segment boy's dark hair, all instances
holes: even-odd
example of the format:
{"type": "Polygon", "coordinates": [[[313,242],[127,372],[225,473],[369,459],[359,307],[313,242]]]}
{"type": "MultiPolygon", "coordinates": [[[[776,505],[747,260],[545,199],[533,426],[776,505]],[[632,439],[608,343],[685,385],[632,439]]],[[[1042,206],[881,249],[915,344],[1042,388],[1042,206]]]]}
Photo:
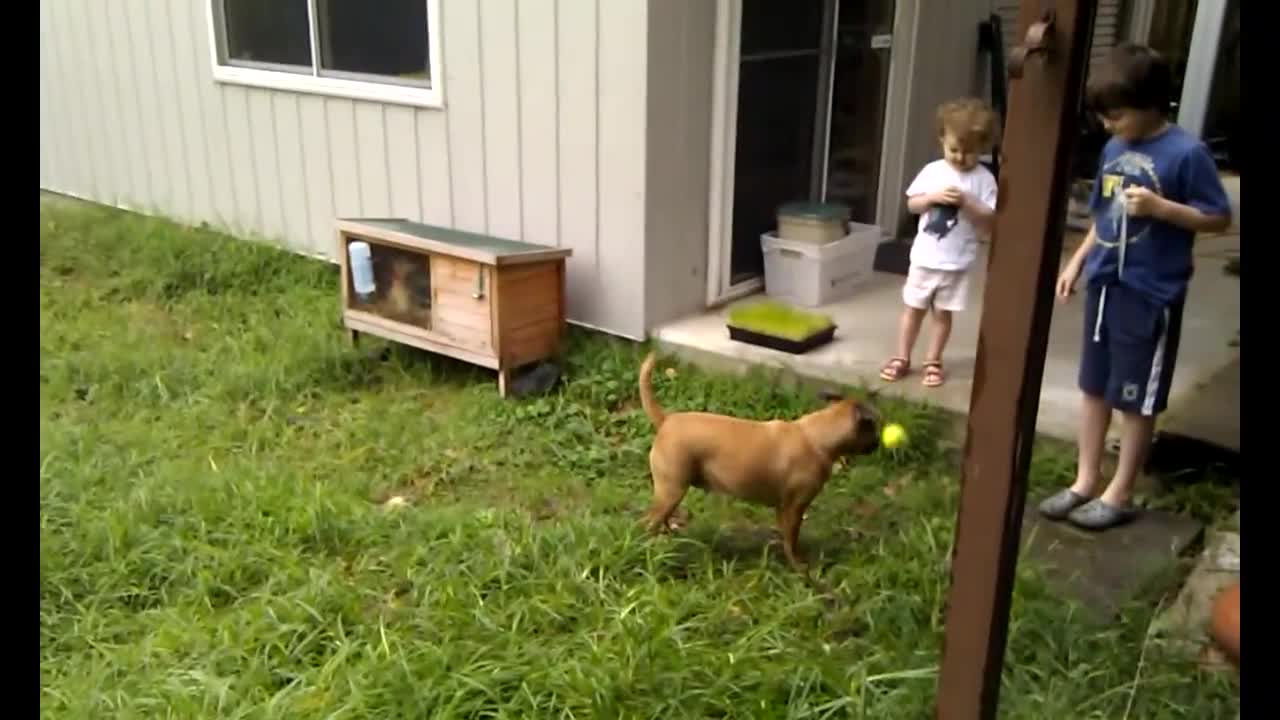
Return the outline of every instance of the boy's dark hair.
{"type": "Polygon", "coordinates": [[[1086,88],[1086,106],[1093,111],[1103,114],[1125,109],[1166,113],[1171,99],[1173,81],[1169,64],[1160,54],[1148,47],[1131,43],[1121,43],[1110,50],[1104,62],[1090,75],[1086,88]]]}
{"type": "Polygon", "coordinates": [[[997,118],[993,109],[984,101],[974,98],[962,98],[944,103],[938,108],[936,118],[937,132],[940,138],[949,132],[964,148],[979,152],[985,152],[991,149],[996,139],[997,127],[997,118]]]}

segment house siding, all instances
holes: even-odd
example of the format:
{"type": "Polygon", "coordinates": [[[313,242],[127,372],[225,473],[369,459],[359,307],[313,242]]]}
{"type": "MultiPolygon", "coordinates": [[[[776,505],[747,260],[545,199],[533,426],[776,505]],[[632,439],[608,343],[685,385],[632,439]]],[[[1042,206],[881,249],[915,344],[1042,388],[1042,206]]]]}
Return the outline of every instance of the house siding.
{"type": "Polygon", "coordinates": [[[40,187],[117,207],[221,227],[235,233],[263,237],[300,253],[334,258],[333,219],[339,216],[395,216],[574,250],[567,267],[568,315],[573,321],[633,338],[644,335],[645,197],[647,30],[649,0],[440,0],[444,109],[420,108],[219,83],[211,75],[207,0],[121,0],[111,3],[40,0],[40,187]]]}
{"type": "Polygon", "coordinates": [[[650,327],[702,310],[706,305],[710,191],[713,74],[717,3],[712,1],[649,0],[647,123],[646,212],[647,245],[645,259],[646,315],[650,327]]]}
{"type": "MultiPolygon", "coordinates": [[[[881,188],[880,215],[884,224],[901,236],[913,233],[914,218],[906,210],[901,191],[919,169],[938,155],[934,113],[938,104],[965,94],[985,96],[990,92],[988,63],[978,52],[978,25],[993,13],[1001,15],[1006,53],[1017,41],[1017,14],[1020,7],[1018,0],[964,0],[934,5],[926,0],[898,0],[898,17],[916,19],[904,46],[895,46],[895,65],[891,82],[888,113],[894,114],[900,106],[906,138],[903,151],[898,157],[886,156],[881,188]]],[[[1127,6],[1123,0],[1101,0],[1092,38],[1092,59],[1097,63],[1122,35],[1127,6]]]]}
{"type": "MultiPolygon", "coordinates": [[[[929,0],[901,0],[899,18],[907,12],[907,2],[912,5],[910,16],[915,18],[908,48],[895,49],[904,66],[895,81],[905,97],[905,111],[902,115],[906,136],[899,164],[891,157],[884,160],[895,172],[882,174],[882,223],[888,225],[885,229],[900,236],[913,234],[914,219],[906,208],[904,194],[906,187],[919,170],[939,155],[935,118],[937,107],[947,101],[966,95],[981,95],[986,87],[985,66],[980,60],[978,50],[978,25],[990,15],[988,0],[966,0],[933,6],[929,0]]],[[[896,102],[899,95],[891,88],[890,102],[896,102]]]]}

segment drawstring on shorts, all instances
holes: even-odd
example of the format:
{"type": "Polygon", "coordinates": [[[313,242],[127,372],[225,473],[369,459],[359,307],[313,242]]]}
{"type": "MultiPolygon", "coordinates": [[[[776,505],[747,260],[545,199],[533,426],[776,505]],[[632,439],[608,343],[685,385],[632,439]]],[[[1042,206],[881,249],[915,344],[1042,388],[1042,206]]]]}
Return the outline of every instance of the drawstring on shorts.
{"type": "MultiPolygon", "coordinates": [[[[1125,257],[1127,242],[1127,222],[1128,214],[1126,205],[1120,218],[1118,276],[1122,278],[1125,264],[1125,257]]],[[[1108,287],[1104,284],[1100,292],[1098,307],[1095,320],[1093,338],[1093,342],[1101,342],[1101,332],[1108,287]]]]}
{"type": "Polygon", "coordinates": [[[1107,287],[1104,285],[1101,289],[1095,323],[1093,337],[1094,342],[1101,342],[1100,332],[1102,327],[1103,317],[1107,292],[1107,287]]]}

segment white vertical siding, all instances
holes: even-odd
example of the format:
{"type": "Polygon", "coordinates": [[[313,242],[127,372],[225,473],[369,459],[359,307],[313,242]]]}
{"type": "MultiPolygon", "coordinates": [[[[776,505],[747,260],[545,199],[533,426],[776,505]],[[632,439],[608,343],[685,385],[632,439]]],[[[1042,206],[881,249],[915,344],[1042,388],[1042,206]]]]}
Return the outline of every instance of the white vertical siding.
{"type": "Polygon", "coordinates": [[[557,58],[558,76],[560,186],[558,195],[561,246],[572,248],[574,264],[590,270],[571,274],[566,278],[568,306],[575,307],[591,303],[597,296],[601,270],[597,250],[599,240],[597,167],[597,70],[599,65],[597,25],[597,10],[601,7],[614,7],[612,2],[592,0],[557,0],[557,58]]]}
{"type": "MultiPolygon", "coordinates": [[[[361,215],[373,217],[387,217],[390,213],[390,190],[388,178],[388,164],[387,141],[384,123],[383,106],[375,103],[357,101],[352,103],[355,121],[355,134],[354,147],[356,151],[361,215]]],[[[407,143],[411,138],[396,138],[397,143],[407,143]]]]}
{"type": "Polygon", "coordinates": [[[354,102],[336,98],[325,98],[323,102],[326,133],[319,151],[328,155],[332,181],[333,211],[336,217],[357,217],[364,214],[360,181],[360,161],[355,122],[354,102]]]}
{"type": "MultiPolygon", "coordinates": [[[[307,170],[302,141],[299,97],[275,92],[271,97],[271,131],[275,140],[276,164],[280,172],[280,190],[279,197],[283,238],[300,238],[299,250],[314,252],[320,248],[314,247],[318,238],[312,226],[310,205],[312,201],[309,184],[311,174],[307,170]]],[[[326,184],[323,192],[329,192],[326,184]]],[[[320,229],[323,235],[323,225],[320,229]]]]}
{"type": "MultiPolygon", "coordinates": [[[[239,227],[236,183],[233,168],[244,160],[244,148],[233,146],[226,119],[226,89],[213,82],[209,58],[207,12],[203,2],[189,0],[168,4],[173,14],[173,32],[178,53],[172,60],[195,90],[198,129],[206,149],[204,165],[192,169],[192,175],[201,174],[207,177],[210,189],[208,196],[195,204],[209,203],[210,207],[206,211],[213,217],[212,224],[233,229],[239,227]]],[[[302,247],[304,242],[297,241],[293,246],[302,247]]]]}
{"type": "Polygon", "coordinates": [[[182,106],[176,67],[170,60],[176,55],[175,42],[170,25],[168,5],[160,6],[153,3],[144,3],[145,13],[140,13],[143,31],[148,37],[149,60],[154,71],[152,96],[155,100],[155,118],[160,126],[158,134],[151,139],[163,146],[163,172],[170,188],[170,200],[167,206],[176,217],[186,220],[194,220],[191,180],[191,153],[184,138],[182,106]]]}
{"type": "Polygon", "coordinates": [[[211,78],[207,0],[122,0],[112,3],[40,0],[41,187],[79,197],[265,237],[297,251],[333,256],[332,221],[338,215],[394,215],[575,250],[568,272],[570,319],[627,336],[640,337],[645,332],[644,272],[646,228],[646,139],[647,26],[650,0],[443,0],[440,15],[445,109],[414,108],[221,84],[211,78]]]}
{"type": "Polygon", "coordinates": [[[451,227],[456,226],[453,200],[452,169],[452,157],[448,133],[449,118],[446,113],[417,111],[415,115],[419,187],[417,193],[422,205],[423,220],[429,223],[451,227]]]}
{"type": "Polygon", "coordinates": [[[297,95],[299,125],[298,132],[302,155],[301,179],[305,187],[306,195],[309,234],[298,249],[331,257],[336,251],[336,241],[332,228],[332,219],[339,215],[335,204],[334,159],[330,151],[327,109],[328,99],[313,95],[297,95]]]}
{"type": "Polygon", "coordinates": [[[492,199],[486,205],[486,232],[503,237],[522,237],[522,187],[520,137],[520,90],[517,72],[519,38],[517,32],[517,0],[478,0],[480,19],[480,59],[482,92],[485,196],[492,199]]]}
{"type": "Polygon", "coordinates": [[[597,126],[596,130],[597,188],[597,261],[600,269],[595,276],[595,292],[608,316],[620,318],[629,326],[645,329],[645,285],[647,280],[642,268],[646,250],[645,197],[647,68],[646,63],[648,3],[644,0],[601,3],[610,9],[597,15],[597,126]]]}
{"type": "Polygon", "coordinates": [[[710,186],[711,106],[717,3],[680,0],[650,0],[649,6],[647,119],[648,147],[646,186],[646,309],[650,327],[701,309],[705,305],[710,186]]]}
{"type": "MultiPolygon", "coordinates": [[[[60,32],[61,41],[74,45],[74,52],[70,54],[70,65],[87,76],[88,82],[77,83],[76,91],[81,95],[75,99],[81,107],[93,106],[99,102],[97,95],[99,88],[93,77],[97,71],[93,64],[93,57],[88,46],[90,32],[84,12],[70,12],[66,17],[58,18],[56,32],[60,32]]],[[[106,176],[109,166],[104,147],[85,136],[82,144],[86,153],[84,160],[88,165],[90,172],[89,180],[94,191],[99,194],[107,192],[110,180],[106,176]]]]}
{"type": "Polygon", "coordinates": [[[389,215],[400,217],[421,218],[423,213],[419,189],[419,156],[415,114],[414,109],[400,106],[386,106],[384,110],[384,140],[389,146],[392,138],[404,138],[405,151],[401,152],[395,147],[386,147],[388,193],[389,197],[389,215]]]}
{"type": "Polygon", "coordinates": [[[560,175],[559,136],[559,71],[557,35],[558,0],[517,0],[517,32],[519,39],[517,69],[520,92],[521,206],[523,234],[528,241],[546,245],[561,246],[559,197],[560,175]]]}
{"type": "Polygon", "coordinates": [[[54,188],[56,173],[53,167],[57,141],[61,133],[54,131],[53,109],[55,104],[51,97],[53,90],[52,83],[53,71],[51,66],[54,43],[49,39],[50,25],[48,20],[49,8],[48,4],[42,2],[39,7],[39,18],[41,39],[39,57],[40,84],[39,89],[39,104],[41,139],[39,152],[40,162],[40,182],[42,188],[54,188]]]}
{"type": "Polygon", "coordinates": [[[980,94],[982,82],[978,72],[978,23],[987,18],[991,10],[988,0],[970,0],[934,5],[932,0],[899,0],[900,4],[912,3],[914,8],[900,8],[897,17],[911,16],[915,17],[910,48],[894,48],[895,62],[904,62],[899,78],[906,81],[906,91],[901,94],[891,90],[890,99],[905,100],[905,141],[900,163],[893,158],[885,158],[890,166],[883,175],[886,185],[881,190],[882,225],[892,233],[910,232],[912,220],[903,201],[903,193],[911,178],[927,163],[939,155],[935,124],[935,110],[942,103],[960,96],[980,94]],[[893,177],[902,179],[895,187],[888,184],[893,177]],[[970,28],[965,33],[956,28],[970,28]]]}
{"type": "Polygon", "coordinates": [[[65,41],[66,27],[62,22],[57,8],[51,8],[41,13],[42,31],[47,32],[54,45],[48,57],[48,70],[53,81],[50,88],[49,107],[50,119],[60,136],[55,149],[51,156],[51,171],[54,177],[72,185],[85,184],[86,169],[82,154],[83,144],[83,135],[76,118],[71,115],[78,102],[73,96],[77,84],[65,82],[61,79],[78,72],[71,53],[61,53],[56,48],[65,41]]]}
{"type": "Polygon", "coordinates": [[[443,15],[444,67],[450,161],[450,183],[453,190],[453,226],[467,231],[486,232],[488,223],[485,166],[483,87],[480,51],[480,5],[474,0],[455,0],[445,4],[443,15]]]}
{"type": "MultiPolygon", "coordinates": [[[[226,129],[227,141],[227,150],[231,155],[231,188],[234,201],[231,228],[241,233],[256,232],[268,237],[261,219],[259,186],[263,183],[258,171],[263,159],[253,150],[252,139],[253,135],[250,123],[248,95],[255,89],[238,86],[222,86],[218,88],[221,97],[221,119],[226,129]]],[[[347,103],[346,108],[349,112],[351,106],[347,103]]]]}
{"type": "Polygon", "coordinates": [[[282,196],[282,180],[277,151],[280,143],[275,131],[275,118],[271,91],[257,88],[248,88],[245,96],[247,111],[247,121],[246,126],[252,158],[251,169],[254,174],[257,191],[255,195],[256,219],[254,225],[265,237],[282,239],[288,237],[281,200],[282,196]]]}
{"type": "MultiPolygon", "coordinates": [[[[194,64],[195,56],[190,43],[185,40],[192,31],[191,8],[190,3],[165,3],[163,9],[156,19],[164,22],[155,26],[154,32],[170,36],[165,47],[171,54],[161,56],[174,59],[169,65],[174,78],[175,88],[172,100],[178,109],[177,127],[185,153],[186,171],[190,200],[188,219],[196,221],[222,222],[216,201],[213,165],[215,158],[211,152],[210,130],[201,90],[198,84],[200,75],[194,64]]],[[[88,23],[88,31],[92,33],[92,24],[88,23]]]]}
{"type": "MultiPolygon", "coordinates": [[[[173,200],[173,187],[167,160],[167,149],[164,143],[164,124],[160,115],[161,100],[156,83],[156,63],[150,48],[155,41],[148,31],[148,17],[152,9],[159,8],[146,0],[123,0],[113,9],[122,15],[122,34],[117,39],[123,41],[116,45],[117,56],[127,64],[124,69],[133,102],[138,140],[137,147],[141,155],[140,171],[145,175],[142,185],[147,189],[147,196],[140,199],[142,206],[160,211],[169,211],[177,206],[173,200]]],[[[76,6],[64,6],[63,12],[73,11],[76,6]]]]}

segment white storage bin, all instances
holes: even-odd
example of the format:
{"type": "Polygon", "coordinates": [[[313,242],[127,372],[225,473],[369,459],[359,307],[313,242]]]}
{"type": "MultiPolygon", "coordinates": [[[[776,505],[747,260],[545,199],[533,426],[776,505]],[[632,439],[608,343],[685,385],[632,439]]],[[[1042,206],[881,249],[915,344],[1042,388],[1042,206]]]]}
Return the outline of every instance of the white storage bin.
{"type": "Polygon", "coordinates": [[[821,245],[782,240],[773,233],[762,234],[762,247],[765,270],[765,291],[768,296],[805,307],[815,307],[847,298],[873,276],[876,251],[881,239],[880,229],[876,226],[849,222],[850,234],[838,241],[821,245]]]}

